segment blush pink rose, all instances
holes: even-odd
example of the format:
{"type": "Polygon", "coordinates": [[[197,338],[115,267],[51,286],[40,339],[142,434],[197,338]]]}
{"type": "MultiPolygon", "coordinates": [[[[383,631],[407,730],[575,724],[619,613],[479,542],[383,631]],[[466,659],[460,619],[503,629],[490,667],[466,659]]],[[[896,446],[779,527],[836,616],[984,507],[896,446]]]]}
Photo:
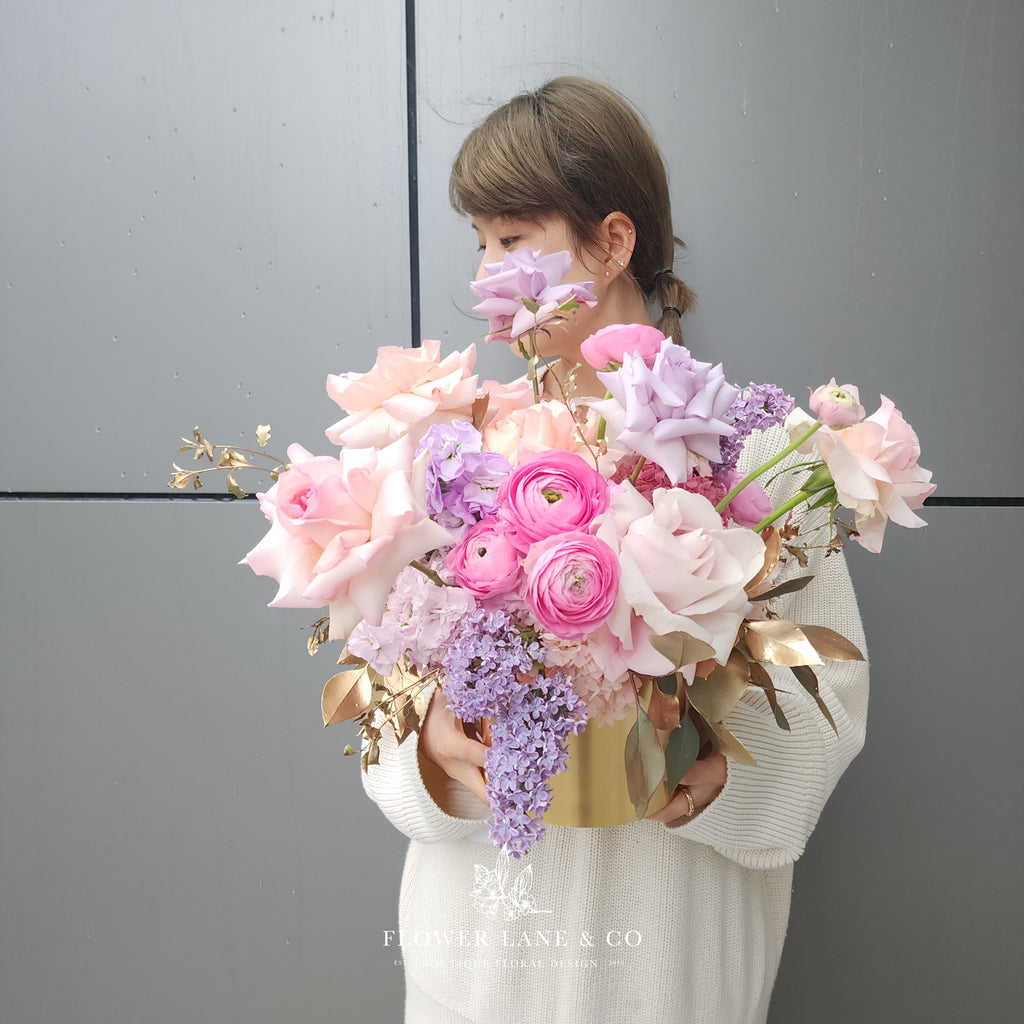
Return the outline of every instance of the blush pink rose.
{"type": "Polygon", "coordinates": [[[522,576],[521,554],[507,536],[507,529],[496,516],[487,516],[468,530],[446,558],[446,563],[461,587],[477,597],[482,598],[508,593],[516,588],[522,576]]]}
{"type": "Polygon", "coordinates": [[[562,535],[549,537],[531,546],[525,561],[526,579],[525,598],[538,623],[557,636],[568,640],[581,638],[602,624],[607,618],[616,600],[620,571],[615,552],[603,541],[582,532],[576,531],[562,535]]]}
{"type": "Polygon", "coordinates": [[[640,324],[613,324],[598,331],[583,342],[580,351],[585,361],[597,370],[606,371],[622,364],[626,355],[632,353],[640,356],[648,367],[652,367],[666,337],[654,327],[640,324]]]}
{"type": "Polygon", "coordinates": [[[916,433],[889,399],[883,395],[879,410],[863,421],[838,430],[825,426],[814,435],[814,439],[833,479],[840,504],[854,511],[858,542],[869,551],[877,552],[881,550],[885,526],[889,519],[903,526],[914,528],[926,525],[924,520],[913,513],[936,488],[930,481],[932,474],[918,465],[920,446],[916,433]]]}
{"type": "Polygon", "coordinates": [[[714,650],[716,660],[725,664],[740,625],[750,606],[743,586],[763,565],[764,545],[760,537],[745,527],[724,528],[715,507],[701,495],[676,488],[655,491],[650,504],[631,487],[625,487],[613,496],[608,513],[596,524],[595,535],[616,550],[621,567],[619,598],[604,628],[590,641],[595,657],[613,677],[625,668],[646,674],[661,675],[673,668],[649,643],[652,637],[680,630],[708,643],[714,650]]]}
{"type": "Polygon", "coordinates": [[[811,411],[821,423],[834,428],[845,427],[861,421],[866,417],[865,408],[860,404],[858,388],[852,385],[837,385],[834,376],[828,384],[820,386],[811,395],[809,403],[811,411]]]}
{"type": "Polygon", "coordinates": [[[274,578],[280,585],[271,607],[330,607],[330,638],[345,638],[362,618],[378,625],[392,584],[403,567],[426,552],[450,542],[447,530],[429,519],[425,505],[425,479],[427,454],[414,461],[412,444],[406,436],[383,450],[344,448],[337,458],[315,457],[296,444],[287,449],[292,465],[266,494],[260,495],[261,508],[271,521],[270,531],[242,561],[256,573],[274,578]]]}
{"type": "Polygon", "coordinates": [[[354,447],[382,447],[407,434],[416,446],[431,425],[472,420],[472,405],[476,399],[475,348],[471,345],[465,350],[440,358],[440,341],[424,340],[421,348],[380,347],[373,369],[362,374],[352,372],[327,376],[327,393],[348,415],[326,430],[327,438],[335,444],[354,447]]]}
{"type": "Polygon", "coordinates": [[[514,467],[534,454],[554,449],[570,451],[579,446],[576,422],[571,412],[560,402],[545,401],[533,403],[526,407],[511,409],[507,414],[496,417],[482,429],[483,446],[488,450],[500,452],[514,467]]]}
{"type": "Polygon", "coordinates": [[[499,516],[511,526],[513,542],[524,552],[534,543],[555,534],[587,529],[595,517],[608,507],[608,482],[578,455],[563,451],[547,451],[531,457],[512,472],[499,489],[499,516]]]}

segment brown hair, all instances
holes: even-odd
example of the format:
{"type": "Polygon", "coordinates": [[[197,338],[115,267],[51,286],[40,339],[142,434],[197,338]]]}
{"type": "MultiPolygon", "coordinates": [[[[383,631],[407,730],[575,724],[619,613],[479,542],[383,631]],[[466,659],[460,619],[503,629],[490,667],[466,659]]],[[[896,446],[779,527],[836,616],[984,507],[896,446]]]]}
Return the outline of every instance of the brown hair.
{"type": "Polygon", "coordinates": [[[537,219],[554,213],[565,219],[578,252],[597,243],[597,229],[609,212],[624,212],[635,225],[635,245],[628,270],[645,297],[663,309],[657,327],[680,344],[683,340],[679,319],[697,300],[691,289],[671,271],[676,247],[686,248],[673,232],[667,178],[660,152],[640,114],[619,93],[596,82],[575,76],[552,79],[533,93],[523,93],[491,113],[464,141],[452,166],[449,188],[451,204],[460,214],[537,219]]]}

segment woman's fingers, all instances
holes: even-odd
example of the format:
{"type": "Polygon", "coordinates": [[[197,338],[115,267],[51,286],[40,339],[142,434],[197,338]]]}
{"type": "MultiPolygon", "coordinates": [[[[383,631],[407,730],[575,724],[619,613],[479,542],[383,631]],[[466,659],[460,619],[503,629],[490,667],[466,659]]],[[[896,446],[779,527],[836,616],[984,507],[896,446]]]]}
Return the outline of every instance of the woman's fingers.
{"type": "Polygon", "coordinates": [[[449,709],[442,693],[439,689],[433,696],[421,729],[419,742],[422,752],[451,778],[462,783],[486,803],[486,789],[483,776],[480,771],[484,764],[487,749],[485,745],[467,736],[463,730],[462,724],[449,709]]]}

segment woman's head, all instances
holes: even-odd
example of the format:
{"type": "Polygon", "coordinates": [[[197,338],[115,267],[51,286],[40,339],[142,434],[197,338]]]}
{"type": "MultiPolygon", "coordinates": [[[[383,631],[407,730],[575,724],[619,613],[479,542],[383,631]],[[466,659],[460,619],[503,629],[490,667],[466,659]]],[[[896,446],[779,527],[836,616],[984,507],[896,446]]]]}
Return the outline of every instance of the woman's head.
{"type": "MultiPolygon", "coordinates": [[[[642,118],[616,91],[587,79],[566,77],[552,80],[534,92],[519,95],[495,111],[466,138],[454,162],[450,182],[450,200],[457,211],[484,219],[512,218],[540,221],[553,216],[563,219],[577,254],[608,254],[601,228],[609,214],[620,211],[633,226],[625,268],[645,298],[685,313],[695,299],[689,288],[672,273],[661,273],[673,265],[675,246],[683,244],[674,237],[667,180],[662,158],[642,118]]],[[[657,326],[681,340],[678,318],[669,311],[657,326]]]]}

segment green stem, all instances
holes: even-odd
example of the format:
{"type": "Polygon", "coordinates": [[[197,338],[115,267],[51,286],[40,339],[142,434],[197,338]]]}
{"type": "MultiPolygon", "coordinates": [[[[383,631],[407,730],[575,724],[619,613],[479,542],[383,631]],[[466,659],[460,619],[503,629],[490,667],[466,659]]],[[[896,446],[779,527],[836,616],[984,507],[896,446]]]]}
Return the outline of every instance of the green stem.
{"type": "MultiPolygon", "coordinates": [[[[721,513],[742,490],[765,472],[772,468],[807,441],[821,426],[821,422],[817,422],[794,441],[774,457],[744,477],[716,506],[716,511],[721,513]]],[[[755,527],[756,532],[762,529],[763,527],[755,527]]]]}
{"type": "Polygon", "coordinates": [[[753,528],[754,532],[759,533],[776,520],[804,501],[811,497],[811,492],[802,490],[753,528]]]}
{"type": "Polygon", "coordinates": [[[629,478],[628,477],[630,483],[635,485],[641,471],[646,461],[644,456],[641,455],[636,465],[629,478]]]}
{"type": "Polygon", "coordinates": [[[408,564],[422,573],[438,586],[452,586],[442,579],[435,570],[415,560],[408,564]]]}

